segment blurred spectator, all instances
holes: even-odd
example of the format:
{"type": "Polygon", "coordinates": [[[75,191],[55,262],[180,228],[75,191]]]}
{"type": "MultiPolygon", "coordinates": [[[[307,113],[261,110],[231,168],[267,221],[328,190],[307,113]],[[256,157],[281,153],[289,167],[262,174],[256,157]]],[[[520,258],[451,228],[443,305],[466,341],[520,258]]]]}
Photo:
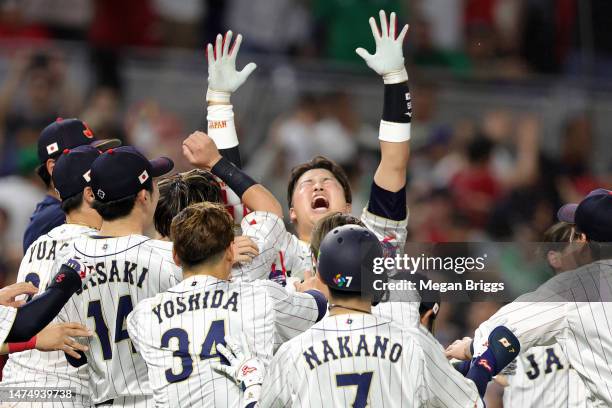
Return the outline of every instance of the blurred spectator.
{"type": "Polygon", "coordinates": [[[24,17],[29,21],[44,25],[49,31],[54,38],[69,40],[85,40],[88,27],[92,19],[93,13],[93,0],[19,0],[20,7],[23,11],[24,17]]]}
{"type": "Polygon", "coordinates": [[[226,7],[226,27],[230,28],[236,33],[244,35],[244,49],[257,52],[270,53],[287,53],[292,50],[306,46],[310,35],[310,16],[304,0],[269,0],[263,1],[241,0],[230,0],[226,7]]]}
{"type": "Polygon", "coordinates": [[[0,5],[0,39],[5,40],[12,40],[19,39],[23,41],[28,41],[30,46],[35,41],[46,39],[51,36],[46,27],[28,20],[24,15],[22,2],[14,0],[3,1],[0,5]]]}
{"type": "Polygon", "coordinates": [[[397,0],[313,0],[313,13],[319,34],[322,47],[323,56],[339,61],[358,62],[363,62],[355,52],[356,47],[362,47],[373,52],[375,47],[368,21],[373,15],[378,22],[378,13],[381,9],[386,11],[387,15],[394,11],[398,14],[398,28],[403,24],[401,2],[397,0]]]}
{"type": "Polygon", "coordinates": [[[162,42],[165,46],[194,48],[199,47],[203,48],[203,44],[198,34],[200,25],[206,12],[206,3],[201,0],[153,0],[154,9],[159,19],[162,42]]]}
{"type": "Polygon", "coordinates": [[[86,107],[80,117],[83,121],[89,125],[98,139],[117,139],[121,140],[123,144],[127,144],[126,136],[123,128],[122,105],[120,100],[118,91],[111,87],[102,86],[95,89],[87,102],[86,107]]]}
{"type": "Polygon", "coordinates": [[[19,161],[29,151],[36,153],[36,141],[41,130],[59,116],[73,116],[78,109],[79,101],[66,78],[66,69],[60,56],[27,51],[21,51],[15,55],[10,67],[8,75],[0,90],[0,129],[3,133],[2,167],[0,174],[8,174],[16,172],[20,165],[19,161]]]}

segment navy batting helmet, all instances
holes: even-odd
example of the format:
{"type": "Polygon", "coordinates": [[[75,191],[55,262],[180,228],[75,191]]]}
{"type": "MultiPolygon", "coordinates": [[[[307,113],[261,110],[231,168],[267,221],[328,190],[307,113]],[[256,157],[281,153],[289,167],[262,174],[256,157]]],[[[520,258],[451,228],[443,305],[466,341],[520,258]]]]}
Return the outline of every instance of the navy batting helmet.
{"type": "Polygon", "coordinates": [[[317,269],[322,281],[329,287],[339,291],[360,293],[374,291],[372,285],[375,279],[386,281],[386,276],[376,275],[374,271],[375,259],[382,259],[383,255],[382,247],[376,236],[366,228],[356,225],[349,224],[332,229],[323,239],[320,246],[317,265],[317,269]]]}

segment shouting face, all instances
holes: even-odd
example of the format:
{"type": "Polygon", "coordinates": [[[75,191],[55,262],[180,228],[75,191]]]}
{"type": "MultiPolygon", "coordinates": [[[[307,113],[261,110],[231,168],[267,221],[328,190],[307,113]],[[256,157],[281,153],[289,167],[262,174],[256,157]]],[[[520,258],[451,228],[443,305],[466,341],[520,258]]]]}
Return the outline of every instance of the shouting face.
{"type": "Polygon", "coordinates": [[[290,214],[291,222],[295,224],[299,237],[304,240],[308,240],[315,223],[320,219],[331,212],[350,212],[351,206],[346,200],[342,186],[330,171],[323,169],[313,169],[306,172],[300,177],[296,183],[292,198],[292,206],[290,209],[290,214]]]}

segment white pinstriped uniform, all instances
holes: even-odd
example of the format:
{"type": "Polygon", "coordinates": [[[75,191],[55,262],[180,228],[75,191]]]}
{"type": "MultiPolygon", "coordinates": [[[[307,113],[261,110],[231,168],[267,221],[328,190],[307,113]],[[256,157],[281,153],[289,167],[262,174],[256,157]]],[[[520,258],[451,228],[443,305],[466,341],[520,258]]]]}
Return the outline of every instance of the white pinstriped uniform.
{"type": "MultiPolygon", "coordinates": [[[[260,280],[251,282],[240,279],[225,281],[210,276],[198,275],[188,278],[176,286],[154,297],[140,302],[128,319],[128,330],[137,348],[147,363],[149,376],[157,407],[233,407],[239,405],[240,391],[236,384],[225,376],[212,370],[211,363],[220,361],[215,345],[229,335],[237,339],[244,333],[253,352],[267,364],[281,344],[314,324],[318,316],[318,308],[315,299],[309,294],[295,293],[291,294],[275,282],[260,280]]],[[[243,219],[243,232],[258,244],[261,253],[253,261],[253,266],[268,262],[276,253],[275,242],[285,230],[283,220],[270,213],[252,212],[243,219]]]]}
{"type": "MultiPolygon", "coordinates": [[[[268,279],[273,280],[284,286],[288,275],[302,279],[305,271],[311,271],[313,268],[310,244],[301,240],[297,236],[285,231],[277,245],[278,249],[277,256],[269,264],[256,268],[249,268],[248,279],[268,279]]],[[[367,211],[367,206],[362,210],[361,220],[369,230],[373,232],[382,243],[385,255],[390,256],[402,253],[407,238],[407,218],[400,221],[391,220],[373,214],[367,211]]]]}
{"type": "Polygon", "coordinates": [[[504,390],[503,402],[505,407],[536,408],[540,407],[561,408],[584,408],[588,407],[586,399],[586,389],[580,378],[571,367],[563,351],[557,343],[553,345],[533,347],[521,355],[518,359],[516,373],[507,377],[509,384],[504,390]]]}
{"type": "Polygon", "coordinates": [[[17,309],[12,307],[4,306],[0,305],[0,344],[4,343],[11,329],[15,319],[17,311],[17,309]]]}
{"type": "MultiPolygon", "coordinates": [[[[78,369],[71,366],[67,361],[63,352],[59,351],[47,352],[41,352],[37,350],[30,350],[11,354],[3,370],[2,386],[13,387],[35,386],[40,387],[71,388],[75,396],[71,402],[21,403],[14,405],[20,407],[74,407],[89,406],[89,395],[87,367],[83,366],[78,369]]],[[[30,282],[39,288],[39,293],[43,292],[52,277],[58,272],[56,260],[65,258],[73,241],[85,234],[95,232],[92,228],[75,224],[64,224],[53,229],[48,233],[38,238],[26,251],[18,272],[17,282],[30,282]]],[[[58,322],[57,317],[53,321],[58,322]]]]}
{"type": "Polygon", "coordinates": [[[591,263],[576,270],[562,273],[549,280],[534,292],[521,296],[511,303],[503,307],[477,329],[474,340],[475,356],[484,351],[484,344],[491,330],[496,326],[502,324],[511,329],[521,342],[521,353],[527,353],[531,347],[558,343],[564,351],[569,363],[579,375],[587,388],[593,407],[612,407],[612,302],[612,260],[591,263]]]}
{"type": "Polygon", "coordinates": [[[275,355],[266,375],[261,393],[259,407],[360,407],[430,407],[473,407],[480,403],[476,385],[456,371],[445,358],[441,345],[423,328],[404,329],[386,319],[370,315],[353,313],[327,317],[302,334],[284,344],[275,355]]]}
{"type": "Polygon", "coordinates": [[[89,386],[93,403],[98,404],[113,400],[109,404],[117,406],[152,406],[152,393],[147,376],[146,365],[141,356],[135,351],[127,332],[126,317],[138,302],[162,292],[178,283],[182,278],[182,270],[172,262],[172,244],[139,235],[129,235],[124,237],[108,238],[91,236],[77,240],[72,245],[71,256],[78,257],[89,273],[96,275],[84,287],[82,291],[76,293],[61,311],[59,317],[64,321],[80,322],[94,332],[94,336],[83,341],[90,349],[85,353],[88,361],[89,386]]]}

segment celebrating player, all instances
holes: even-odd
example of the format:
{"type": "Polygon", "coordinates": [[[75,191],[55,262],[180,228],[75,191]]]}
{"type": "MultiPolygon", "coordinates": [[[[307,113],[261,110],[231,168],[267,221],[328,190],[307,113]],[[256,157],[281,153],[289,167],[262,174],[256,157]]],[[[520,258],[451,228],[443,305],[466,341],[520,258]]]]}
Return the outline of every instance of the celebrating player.
{"type": "Polygon", "coordinates": [[[105,149],[120,146],[120,140],[112,139],[95,141],[93,133],[84,122],[77,119],[64,119],[58,118],[55,122],[49,125],[41,132],[38,142],[38,156],[41,164],[36,171],[47,187],[47,194],[44,200],[37,205],[30,222],[24,234],[23,245],[24,253],[38,237],[45,234],[54,228],[65,223],[65,214],[62,210],[52,177],[56,161],[65,149],[71,149],[83,145],[91,145],[99,149],[105,149]]]}
{"type": "MultiPolygon", "coordinates": [[[[373,56],[360,47],[356,51],[374,71],[383,77],[385,92],[383,111],[379,134],[381,150],[381,160],[374,176],[368,206],[364,209],[361,217],[365,225],[376,234],[383,243],[388,254],[402,250],[406,237],[407,216],[405,183],[409,152],[411,105],[407,74],[404,64],[402,45],[409,26],[404,26],[400,32],[396,33],[396,14],[392,13],[388,22],[385,12],[380,10],[381,31],[377,27],[374,18],[369,19],[377,50],[373,56]]],[[[333,211],[350,212],[352,199],[348,178],[340,166],[323,157],[317,157],[309,162],[295,167],[292,171],[288,187],[289,216],[298,234],[285,242],[275,261],[268,267],[267,276],[283,284],[290,275],[300,278],[313,267],[309,245],[312,229],[318,219],[333,211]]],[[[234,87],[219,85],[215,78],[229,78],[228,83],[240,85],[247,77],[235,71],[234,60],[224,63],[220,60],[222,41],[219,35],[216,47],[209,46],[208,58],[209,62],[209,100],[217,99],[215,86],[222,88],[221,96],[227,101],[234,87]]],[[[226,116],[215,118],[214,123],[222,123],[224,131],[225,138],[212,137],[219,147],[224,142],[232,146],[238,146],[232,121],[227,119],[234,116],[230,104],[226,116]]],[[[248,65],[242,72],[250,73],[256,66],[248,65]]],[[[209,107],[209,130],[212,122],[209,107]]]]}
{"type": "MultiPolygon", "coordinates": [[[[191,205],[182,211],[172,222],[171,236],[174,242],[174,256],[177,264],[183,267],[184,281],[163,293],[139,303],[128,318],[128,330],[131,338],[148,365],[150,380],[157,406],[182,406],[233,407],[239,404],[240,391],[236,384],[211,369],[211,362],[218,362],[221,357],[216,348],[225,342],[225,335],[239,336],[242,332],[249,339],[248,344],[264,362],[268,362],[280,344],[307,329],[324,315],[326,302],[322,294],[316,291],[290,294],[274,282],[260,280],[253,283],[229,279],[234,262],[233,221],[222,205],[204,202],[191,205]]],[[[242,195],[244,203],[259,205],[241,221],[245,231],[257,231],[259,238],[253,238],[260,243],[263,237],[283,233],[284,227],[279,217],[280,205],[260,184],[250,186],[242,195]],[[259,193],[269,198],[252,202],[252,198],[259,193]],[[269,213],[267,217],[261,217],[266,208],[269,213]]],[[[212,146],[212,141],[196,134],[198,140],[208,140],[212,146]]],[[[190,143],[188,148],[197,151],[197,147],[190,143]]],[[[260,258],[271,252],[263,250],[260,258]]]]}
{"type": "Polygon", "coordinates": [[[564,351],[570,365],[578,374],[590,392],[589,402],[593,406],[612,406],[612,366],[607,362],[612,360],[612,306],[609,289],[612,282],[612,268],[609,263],[612,256],[609,244],[612,240],[612,191],[599,189],[592,192],[578,204],[568,204],[559,210],[559,220],[575,224],[578,237],[569,242],[584,244],[578,249],[575,244],[572,250],[576,252],[589,252],[595,261],[571,271],[560,273],[545,283],[535,291],[521,296],[511,303],[498,310],[491,318],[480,325],[475,334],[474,340],[457,341],[447,349],[447,356],[463,359],[471,357],[470,342],[473,346],[474,355],[480,355],[487,335],[496,324],[502,323],[511,329],[520,341],[523,352],[528,352],[533,346],[542,346],[558,343],[564,351]]]}
{"type": "MultiPolygon", "coordinates": [[[[253,406],[261,391],[259,406],[266,407],[297,406],[301,407],[434,406],[473,407],[481,403],[475,385],[452,368],[445,358],[441,346],[424,327],[403,328],[385,318],[379,318],[371,313],[371,304],[378,294],[371,292],[372,284],[378,277],[373,273],[374,259],[383,256],[382,247],[375,235],[365,228],[355,225],[344,225],[331,231],[321,242],[317,266],[317,277],[329,292],[329,315],[310,329],[284,344],[274,357],[260,388],[263,367],[247,355],[245,360],[236,346],[230,343],[231,354],[223,347],[218,348],[231,361],[231,366],[218,368],[241,382],[245,389],[244,406],[253,406]]],[[[470,376],[478,384],[486,385],[491,373],[501,369],[517,355],[519,349],[513,349],[514,341],[505,328],[496,328],[490,338],[493,345],[484,359],[476,362],[470,376]],[[500,341],[508,342],[508,347],[495,345],[500,341]]]]}
{"type": "MultiPolygon", "coordinates": [[[[90,184],[90,172],[92,164],[101,153],[98,149],[88,145],[83,145],[70,150],[66,148],[56,160],[52,177],[54,185],[61,199],[61,207],[65,214],[66,222],[38,238],[27,250],[20,267],[17,282],[31,282],[35,287],[45,288],[56,270],[56,260],[65,259],[72,242],[84,234],[96,232],[100,228],[102,221],[101,217],[92,207],[94,197],[90,184]]],[[[73,388],[75,397],[73,403],[78,406],[89,406],[89,395],[87,370],[84,366],[77,370],[68,363],[63,352],[45,353],[33,350],[10,356],[3,372],[3,384],[14,386],[24,386],[31,385],[69,387],[73,388]]]]}
{"type": "Polygon", "coordinates": [[[88,274],[95,273],[94,277],[73,297],[60,314],[61,320],[81,322],[92,328],[96,335],[88,341],[89,350],[85,354],[88,363],[89,385],[93,404],[146,406],[152,398],[146,371],[146,364],[134,349],[127,332],[126,319],[136,303],[174,286],[182,277],[181,269],[172,262],[171,244],[151,239],[143,235],[143,230],[152,224],[158,193],[156,178],[168,173],[173,167],[173,161],[164,157],[150,161],[133,147],[126,146],[108,150],[97,158],[91,166],[91,187],[95,197],[93,206],[103,220],[99,232],[77,240],[71,245],[70,252],[78,256],[88,269],[88,274]]]}

